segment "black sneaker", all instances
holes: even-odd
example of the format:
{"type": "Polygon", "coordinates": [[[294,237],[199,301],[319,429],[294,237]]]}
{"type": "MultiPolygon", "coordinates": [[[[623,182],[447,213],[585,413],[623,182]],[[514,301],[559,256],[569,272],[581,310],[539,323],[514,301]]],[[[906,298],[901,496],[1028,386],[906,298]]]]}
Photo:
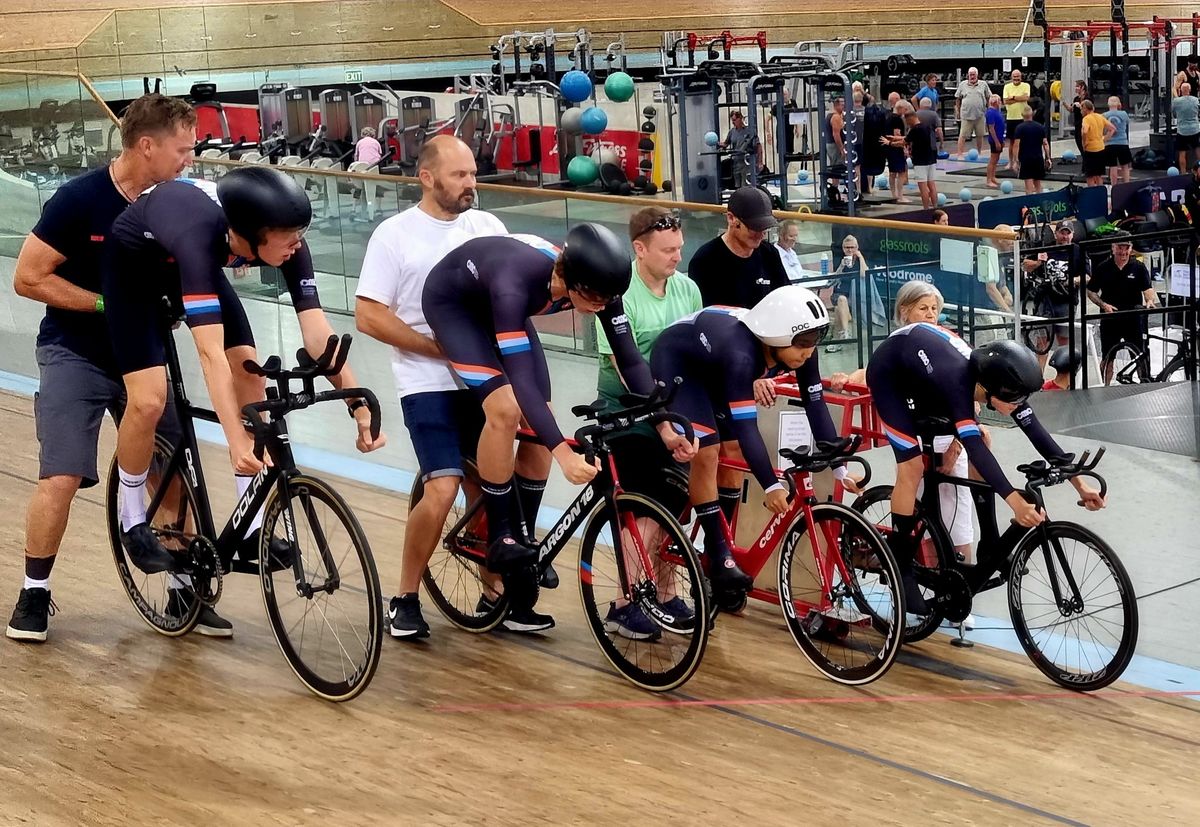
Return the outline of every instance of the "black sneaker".
{"type": "Polygon", "coordinates": [[[130,528],[129,532],[121,532],[121,539],[130,560],[136,568],[147,574],[154,574],[170,571],[176,567],[176,559],[160,543],[147,523],[141,523],[130,528]]]}
{"type": "MultiPolygon", "coordinates": [[[[204,603],[200,609],[197,624],[193,630],[198,634],[211,637],[229,638],[233,636],[233,628],[232,623],[217,614],[213,608],[204,603]]],[[[171,588],[169,592],[168,603],[166,612],[172,616],[179,617],[187,613],[190,600],[195,599],[193,594],[188,590],[171,588]]]]}
{"type": "MultiPolygon", "coordinates": [[[[291,545],[285,538],[272,537],[268,549],[269,568],[272,573],[292,568],[292,550],[291,545]]],[[[239,542],[236,552],[236,557],[243,562],[254,565],[258,565],[258,559],[261,528],[253,531],[239,542]]]]}
{"type": "Polygon", "coordinates": [[[537,559],[537,551],[518,542],[512,536],[504,536],[496,539],[490,544],[487,555],[486,565],[489,570],[498,574],[504,574],[534,563],[537,559]]]}
{"type": "Polygon", "coordinates": [[[43,642],[47,639],[48,617],[56,613],[57,608],[51,599],[50,590],[39,588],[21,589],[16,606],[6,630],[6,636],[12,640],[31,642],[43,642]]]}
{"type": "MultiPolygon", "coordinates": [[[[543,631],[554,628],[555,622],[552,616],[535,612],[532,607],[524,609],[510,608],[500,626],[506,630],[518,633],[529,633],[543,631]]],[[[481,595],[476,608],[476,614],[483,615],[493,611],[496,604],[485,596],[481,595]]]]}
{"type": "Polygon", "coordinates": [[[417,639],[429,637],[430,631],[429,627],[422,615],[419,599],[414,595],[407,597],[396,596],[391,599],[388,612],[389,624],[388,630],[392,637],[417,639]]]}

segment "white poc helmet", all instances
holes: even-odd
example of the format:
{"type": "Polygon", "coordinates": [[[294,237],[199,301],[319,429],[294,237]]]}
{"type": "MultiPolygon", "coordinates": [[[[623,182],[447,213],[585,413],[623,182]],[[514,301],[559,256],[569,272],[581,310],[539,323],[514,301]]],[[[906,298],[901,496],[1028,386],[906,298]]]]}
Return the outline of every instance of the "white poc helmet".
{"type": "Polygon", "coordinates": [[[741,316],[741,321],[765,344],[772,347],[787,347],[792,345],[795,338],[800,334],[821,332],[829,326],[828,313],[822,301],[811,289],[798,285],[788,285],[773,290],[754,307],[741,316]]]}

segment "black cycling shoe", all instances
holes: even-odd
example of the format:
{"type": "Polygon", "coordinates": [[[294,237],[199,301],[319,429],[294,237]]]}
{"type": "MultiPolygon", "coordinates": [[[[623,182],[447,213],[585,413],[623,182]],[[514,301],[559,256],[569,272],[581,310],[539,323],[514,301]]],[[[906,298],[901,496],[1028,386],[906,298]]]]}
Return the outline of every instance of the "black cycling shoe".
{"type": "Polygon", "coordinates": [[[552,564],[548,564],[542,574],[540,582],[541,587],[550,590],[558,588],[560,581],[559,577],[552,564]]]}
{"type": "Polygon", "coordinates": [[[919,616],[927,616],[930,612],[914,574],[910,572],[902,575],[902,582],[904,594],[905,609],[907,613],[919,616]]]}
{"type": "Polygon", "coordinates": [[[162,546],[147,523],[141,523],[130,528],[129,532],[120,532],[120,538],[130,560],[140,571],[149,574],[161,573],[173,570],[176,566],[176,558],[162,546]]]}
{"type": "Polygon", "coordinates": [[[709,571],[709,578],[715,590],[726,592],[737,591],[746,592],[753,588],[753,578],[740,569],[729,552],[711,555],[711,563],[709,571]]]}
{"type": "MultiPolygon", "coordinates": [[[[284,538],[272,537],[269,544],[268,556],[269,562],[269,571],[276,572],[292,568],[292,551],[290,543],[284,538]]],[[[237,559],[249,564],[257,565],[260,540],[261,528],[253,531],[239,542],[236,552],[237,559]]]]}
{"type": "Polygon", "coordinates": [[[53,601],[49,590],[40,588],[22,588],[19,598],[6,630],[6,637],[14,640],[40,643],[47,639],[48,617],[56,613],[57,608],[53,601]]]}
{"type": "Polygon", "coordinates": [[[509,535],[498,538],[491,543],[488,550],[486,561],[487,568],[494,573],[504,574],[535,563],[537,559],[537,551],[518,542],[509,535]]]}

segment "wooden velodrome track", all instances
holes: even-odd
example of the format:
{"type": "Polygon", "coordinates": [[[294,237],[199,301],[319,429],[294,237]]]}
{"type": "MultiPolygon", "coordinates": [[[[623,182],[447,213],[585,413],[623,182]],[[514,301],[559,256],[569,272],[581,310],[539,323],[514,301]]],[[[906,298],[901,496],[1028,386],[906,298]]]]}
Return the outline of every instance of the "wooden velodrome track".
{"type": "MultiPolygon", "coordinates": [[[[564,585],[544,598],[560,625],[545,637],[473,636],[453,630],[427,605],[434,635],[426,645],[386,641],[383,661],[370,689],[355,702],[335,707],[307,694],[289,672],[267,628],[255,579],[231,578],[220,608],[238,627],[233,641],[158,637],[135,616],[117,582],[106,539],[101,487],[79,496],[54,578],[55,615],[48,644],[38,647],[0,640],[0,824],[63,825],[214,824],[617,824],[665,822],[780,824],[1194,824],[1200,811],[1194,768],[1200,756],[1200,705],[1182,696],[1122,685],[1088,696],[1057,689],[1021,657],[983,648],[955,650],[940,636],[909,650],[882,681],[858,690],[833,685],[808,666],[773,613],[761,606],[720,622],[698,676],[677,693],[659,697],[634,689],[609,669],[583,624],[570,562],[559,566],[564,585]]],[[[23,511],[36,479],[36,445],[30,399],[0,393],[0,601],[7,612],[20,583],[23,511]]],[[[388,594],[397,575],[405,509],[403,499],[358,482],[336,481],[368,530],[388,594]]],[[[212,478],[219,479],[225,451],[205,448],[212,478]]],[[[111,456],[113,433],[106,424],[101,457],[111,456]]],[[[216,508],[228,508],[231,492],[220,490],[216,508]]]]}

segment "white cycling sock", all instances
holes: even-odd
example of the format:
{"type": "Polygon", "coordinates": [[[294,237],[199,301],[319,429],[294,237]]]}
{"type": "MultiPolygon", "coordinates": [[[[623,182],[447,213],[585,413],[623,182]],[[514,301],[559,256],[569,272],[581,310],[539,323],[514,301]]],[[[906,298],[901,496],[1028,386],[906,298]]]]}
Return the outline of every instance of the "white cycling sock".
{"type": "Polygon", "coordinates": [[[48,577],[46,579],[40,580],[25,576],[23,585],[23,589],[32,589],[36,588],[40,589],[49,590],[49,585],[50,581],[48,577]]]}
{"type": "MultiPolygon", "coordinates": [[[[237,491],[237,496],[239,501],[244,494],[248,489],[254,477],[239,474],[235,476],[235,483],[237,491]]],[[[263,510],[261,507],[256,513],[247,528],[242,537],[248,536],[261,527],[263,519],[263,510]]]]}
{"type": "Polygon", "coordinates": [[[134,526],[147,522],[145,499],[145,485],[148,475],[148,468],[140,474],[130,474],[118,466],[120,484],[119,509],[122,530],[127,532],[134,526]]]}

